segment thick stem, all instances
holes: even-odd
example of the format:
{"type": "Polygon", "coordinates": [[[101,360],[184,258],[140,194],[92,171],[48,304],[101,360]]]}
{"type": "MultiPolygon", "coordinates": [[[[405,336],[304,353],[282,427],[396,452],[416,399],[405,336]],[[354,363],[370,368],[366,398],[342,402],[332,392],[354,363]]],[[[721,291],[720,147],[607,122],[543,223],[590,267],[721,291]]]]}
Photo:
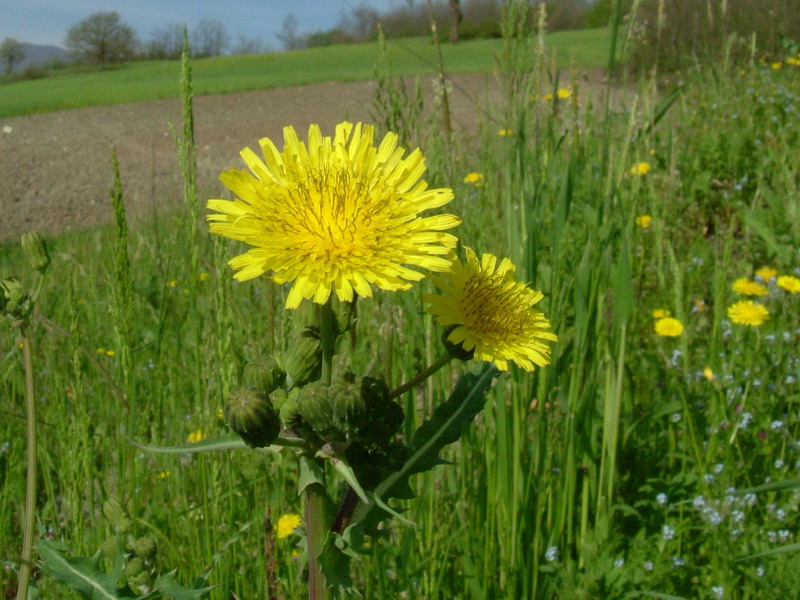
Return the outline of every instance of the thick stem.
{"type": "Polygon", "coordinates": [[[327,534],[326,511],[326,504],[327,496],[324,486],[318,483],[313,483],[306,486],[304,493],[305,499],[305,519],[308,550],[308,565],[309,573],[308,580],[309,600],[324,600],[328,598],[326,582],[319,560],[323,550],[327,534]]]}
{"type": "Polygon", "coordinates": [[[420,384],[434,374],[434,373],[447,364],[455,357],[448,352],[445,352],[433,363],[421,372],[395,390],[390,393],[389,398],[392,399],[399,397],[407,391],[420,384]]]}
{"type": "Polygon", "coordinates": [[[333,359],[336,348],[336,340],[338,333],[338,325],[332,304],[332,297],[327,302],[320,307],[320,329],[322,353],[323,360],[322,367],[321,381],[325,384],[329,385],[332,379],[333,359]]]}
{"type": "Polygon", "coordinates": [[[27,417],[27,471],[23,542],[17,600],[27,600],[32,563],[32,552],[36,496],[36,426],[35,403],[32,362],[29,341],[24,324],[20,329],[20,337],[23,348],[27,417]]]}

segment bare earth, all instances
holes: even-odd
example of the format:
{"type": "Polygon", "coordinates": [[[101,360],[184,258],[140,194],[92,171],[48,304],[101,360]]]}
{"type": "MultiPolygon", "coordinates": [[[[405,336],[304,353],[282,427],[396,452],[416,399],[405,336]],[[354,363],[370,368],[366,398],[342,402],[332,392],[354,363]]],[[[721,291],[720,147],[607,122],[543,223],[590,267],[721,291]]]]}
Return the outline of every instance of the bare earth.
{"type": "MultiPolygon", "coordinates": [[[[112,151],[117,151],[128,214],[135,219],[162,213],[161,209],[180,200],[182,187],[174,142],[167,123],[181,127],[180,100],[170,99],[116,106],[76,109],[0,120],[0,241],[34,229],[51,234],[111,221],[112,213],[109,192],[112,182],[112,151]]],[[[201,195],[221,193],[216,179],[222,169],[244,166],[237,154],[246,145],[258,150],[257,139],[268,136],[282,148],[282,126],[293,125],[303,138],[309,123],[319,123],[323,131],[332,133],[334,125],[342,120],[369,121],[375,83],[371,82],[332,82],[308,86],[199,97],[195,99],[195,119],[198,154],[198,184],[201,195]]],[[[487,75],[460,75],[453,77],[451,104],[455,128],[473,130],[478,113],[496,93],[495,79],[487,75]]]]}

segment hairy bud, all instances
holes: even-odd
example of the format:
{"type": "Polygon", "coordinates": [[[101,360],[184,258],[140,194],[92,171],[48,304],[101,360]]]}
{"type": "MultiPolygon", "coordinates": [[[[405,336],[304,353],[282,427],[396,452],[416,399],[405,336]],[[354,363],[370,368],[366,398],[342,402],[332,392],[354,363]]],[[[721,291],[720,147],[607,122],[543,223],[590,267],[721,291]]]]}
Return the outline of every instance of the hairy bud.
{"type": "Polygon", "coordinates": [[[249,384],[263,391],[267,394],[271,394],[280,386],[284,383],[286,376],[285,372],[274,358],[270,356],[265,356],[252,361],[245,366],[244,373],[244,380],[249,384]]]}
{"type": "Polygon", "coordinates": [[[268,396],[256,388],[241,387],[230,394],[224,410],[229,427],[241,437],[251,447],[255,448],[268,446],[277,438],[280,432],[280,419],[268,396]]]}
{"type": "Polygon", "coordinates": [[[319,331],[316,327],[308,326],[293,336],[289,349],[280,355],[279,362],[286,374],[286,384],[287,388],[301,387],[307,383],[319,379],[321,371],[322,359],[322,351],[319,331]]]}
{"type": "Polygon", "coordinates": [[[51,260],[44,240],[40,234],[34,231],[23,234],[21,238],[21,245],[30,265],[37,271],[43,274],[50,264],[51,260]]]}

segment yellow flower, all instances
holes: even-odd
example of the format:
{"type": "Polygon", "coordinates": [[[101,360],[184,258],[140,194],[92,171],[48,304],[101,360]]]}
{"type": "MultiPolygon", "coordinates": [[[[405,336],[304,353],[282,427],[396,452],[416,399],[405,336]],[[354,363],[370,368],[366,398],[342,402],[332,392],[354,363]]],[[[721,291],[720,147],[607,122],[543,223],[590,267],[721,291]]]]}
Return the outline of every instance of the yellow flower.
{"type": "Polygon", "coordinates": [[[109,349],[105,351],[105,354],[110,357],[114,357],[115,356],[115,352],[113,349],[109,349]]]}
{"type": "Polygon", "coordinates": [[[794,57],[790,57],[785,60],[786,64],[788,64],[794,66],[800,66],[800,59],[794,57]]]}
{"type": "Polygon", "coordinates": [[[776,282],[777,286],[793,294],[800,292],[800,281],[797,277],[786,275],[784,275],[777,278],[776,282]]]}
{"type": "Polygon", "coordinates": [[[480,173],[475,172],[471,172],[466,175],[463,180],[464,183],[472,184],[476,186],[482,186],[484,179],[484,175],[480,173]]]}
{"type": "Polygon", "coordinates": [[[708,381],[712,381],[712,383],[715,379],[715,375],[713,371],[710,367],[705,367],[703,370],[703,375],[708,381]]]}
{"type": "Polygon", "coordinates": [[[205,438],[203,430],[198,428],[190,433],[187,439],[187,443],[196,443],[201,441],[205,438]]]}
{"type": "Polygon", "coordinates": [[[635,222],[638,226],[644,229],[650,228],[653,218],[649,215],[641,215],[636,218],[635,222]]]}
{"type": "Polygon", "coordinates": [[[655,333],[660,336],[667,337],[679,337],[683,332],[684,328],[681,322],[677,319],[670,317],[664,317],[657,320],[654,325],[655,333]]]}
{"type": "Polygon", "coordinates": [[[771,69],[773,70],[777,70],[781,68],[782,67],[782,63],[780,61],[776,61],[771,64],[771,69]]]}
{"type": "Polygon", "coordinates": [[[223,408],[219,407],[218,406],[216,413],[216,417],[217,421],[223,422],[225,421],[224,412],[223,408]]]}
{"type": "Polygon", "coordinates": [[[203,282],[207,280],[209,276],[210,275],[206,272],[202,272],[198,274],[198,281],[203,282]]]}
{"type": "Polygon", "coordinates": [[[667,309],[656,309],[652,311],[652,317],[655,319],[662,319],[671,316],[671,312],[667,309]]]}
{"type": "Polygon", "coordinates": [[[99,354],[104,354],[106,353],[106,349],[102,347],[98,347],[96,351],[99,354]]]}
{"type": "Polygon", "coordinates": [[[447,339],[454,344],[460,344],[467,352],[473,351],[476,359],[494,363],[500,370],[507,370],[510,360],[529,372],[535,365],[544,366],[550,363],[550,348],[546,341],[557,341],[557,335],[547,331],[551,325],[542,312],[532,307],[543,298],[542,293],[529,288],[515,277],[515,266],[507,257],[498,262],[495,256],[485,253],[479,261],[472,248],[465,248],[466,264],[452,255],[453,270],[443,275],[435,275],[430,278],[443,293],[442,295],[424,295],[423,300],[428,303],[428,310],[442,326],[453,327],[447,339]]]}
{"type": "Polygon", "coordinates": [[[513,134],[513,129],[501,128],[497,133],[501,136],[509,136],[513,134]]]}
{"type": "Polygon", "coordinates": [[[179,282],[176,280],[171,280],[167,283],[168,287],[169,287],[173,288],[177,286],[179,282]]]}
{"type": "Polygon", "coordinates": [[[279,540],[287,537],[293,533],[296,528],[300,526],[301,522],[300,515],[289,513],[281,516],[278,521],[276,535],[279,540]]]}
{"type": "Polygon", "coordinates": [[[284,150],[280,153],[269,138],[260,139],[264,162],[247,147],[240,154],[251,171],[232,169],[221,173],[220,180],[239,197],[235,200],[209,199],[210,232],[247,243],[253,248],[229,261],[239,282],[268,273],[279,284],[292,282],[285,307],[296,309],[304,298],[325,304],[333,290],[341,301],[353,301],[354,293],[366,298],[372,295],[372,285],[385,290],[405,290],[425,275],[404,265],[442,272],[451,266],[445,255],[456,245],[457,237],[443,232],[460,224],[460,218],[447,214],[418,217],[419,212],[440,207],[454,199],[451,189],[429,189],[420,178],[425,170],[424,158],[418,148],[403,159],[404,149],[397,147],[397,134],[388,133],[377,148],[373,146],[374,127],[344,122],[337,125],[334,138],[321,136],[319,125],[310,125],[307,145],[299,140],[293,127],[284,127],[284,150]]]}
{"type": "Polygon", "coordinates": [[[778,272],[777,270],[773,268],[768,266],[764,266],[757,270],[756,270],[755,274],[765,281],[768,281],[774,277],[777,276],[778,272]]]}
{"type": "Polygon", "coordinates": [[[763,285],[757,282],[752,281],[747,278],[739,278],[734,281],[731,290],[739,294],[750,296],[763,296],[769,293],[768,289],[763,285]]]}
{"type": "Polygon", "coordinates": [[[646,162],[640,162],[632,166],[630,170],[631,175],[645,175],[650,172],[651,167],[650,163],[646,162]]]}
{"type": "Polygon", "coordinates": [[[543,97],[543,101],[551,101],[553,98],[554,97],[552,93],[548,93],[543,97]]]}
{"type": "Polygon", "coordinates": [[[742,300],[727,308],[727,316],[735,323],[750,326],[759,326],[769,318],[769,311],[762,305],[758,304],[751,300],[742,300]]]}
{"type": "Polygon", "coordinates": [[[572,94],[572,90],[567,88],[560,88],[557,90],[557,94],[558,98],[563,99],[569,99],[572,94]]]}
{"type": "Polygon", "coordinates": [[[169,478],[171,474],[169,470],[165,470],[158,473],[157,473],[156,477],[161,480],[167,479],[169,478]]]}

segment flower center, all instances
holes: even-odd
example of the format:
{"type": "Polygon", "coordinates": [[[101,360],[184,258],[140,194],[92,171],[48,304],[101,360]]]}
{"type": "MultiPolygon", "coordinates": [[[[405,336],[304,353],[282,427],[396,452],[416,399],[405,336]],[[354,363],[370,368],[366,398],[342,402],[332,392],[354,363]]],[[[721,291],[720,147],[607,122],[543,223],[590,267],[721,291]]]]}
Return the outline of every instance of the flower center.
{"type": "Polygon", "coordinates": [[[517,290],[503,290],[504,277],[490,276],[479,274],[471,277],[466,281],[464,291],[461,300],[462,309],[470,324],[484,336],[496,336],[501,339],[510,339],[525,332],[527,327],[529,316],[523,296],[517,290]]]}

